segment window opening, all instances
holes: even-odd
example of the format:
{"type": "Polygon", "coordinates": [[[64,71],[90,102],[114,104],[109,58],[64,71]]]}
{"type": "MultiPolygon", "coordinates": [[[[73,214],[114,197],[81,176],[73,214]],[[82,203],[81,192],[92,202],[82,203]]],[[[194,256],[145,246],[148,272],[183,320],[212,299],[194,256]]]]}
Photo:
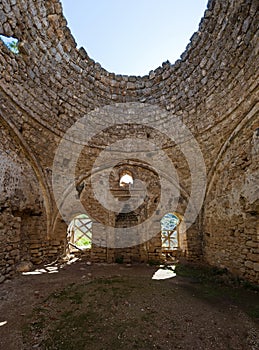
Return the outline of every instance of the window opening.
{"type": "Polygon", "coordinates": [[[119,183],[120,187],[124,187],[129,185],[133,185],[133,177],[131,172],[127,171],[123,172],[120,178],[120,182],[119,183]]]}
{"type": "Polygon", "coordinates": [[[67,240],[69,245],[75,248],[80,250],[89,249],[91,248],[92,240],[92,222],[90,218],[85,214],[81,214],[73,218],[68,227],[67,234],[67,240]]]}
{"type": "Polygon", "coordinates": [[[173,250],[177,249],[179,245],[178,228],[180,222],[179,218],[175,215],[171,213],[168,213],[164,215],[164,216],[161,220],[161,232],[162,246],[164,250],[173,250]]]}
{"type": "Polygon", "coordinates": [[[19,40],[13,37],[9,37],[2,35],[0,35],[0,38],[1,40],[8,49],[15,54],[19,54],[19,50],[18,46],[19,40]]]}

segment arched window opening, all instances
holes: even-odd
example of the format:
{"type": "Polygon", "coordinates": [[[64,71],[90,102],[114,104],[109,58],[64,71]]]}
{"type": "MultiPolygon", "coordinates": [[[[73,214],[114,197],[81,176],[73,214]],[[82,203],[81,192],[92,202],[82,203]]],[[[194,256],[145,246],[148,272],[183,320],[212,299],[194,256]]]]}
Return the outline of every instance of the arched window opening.
{"type": "Polygon", "coordinates": [[[120,187],[124,187],[126,186],[133,185],[133,177],[131,172],[129,171],[125,171],[121,174],[119,183],[120,187]]]}
{"type": "Polygon", "coordinates": [[[91,248],[92,240],[92,222],[90,218],[85,214],[80,214],[73,218],[68,227],[67,232],[67,239],[69,247],[70,248],[74,248],[80,250],[90,249],[91,248]]]}
{"type": "Polygon", "coordinates": [[[161,230],[162,248],[167,251],[174,250],[178,248],[179,246],[179,235],[178,228],[180,221],[178,217],[174,214],[170,213],[166,213],[161,220],[161,230]]]}
{"type": "Polygon", "coordinates": [[[9,37],[2,35],[0,35],[0,39],[5,45],[9,50],[15,54],[19,54],[19,50],[18,43],[19,43],[18,39],[17,39],[13,37],[9,37]]]}

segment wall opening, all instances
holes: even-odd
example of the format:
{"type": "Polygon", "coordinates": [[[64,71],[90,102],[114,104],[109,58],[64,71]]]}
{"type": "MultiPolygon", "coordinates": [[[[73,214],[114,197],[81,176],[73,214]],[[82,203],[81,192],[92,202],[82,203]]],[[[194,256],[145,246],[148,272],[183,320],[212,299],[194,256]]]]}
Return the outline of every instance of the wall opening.
{"type": "Polygon", "coordinates": [[[70,223],[67,230],[67,239],[68,247],[70,252],[74,250],[82,250],[91,249],[92,243],[92,220],[85,214],[81,214],[76,216],[75,216],[70,223]]]}
{"type": "Polygon", "coordinates": [[[166,213],[161,220],[161,233],[162,247],[163,251],[168,251],[177,250],[179,247],[179,228],[180,220],[177,215],[176,215],[172,213],[166,213]]]}
{"type": "Polygon", "coordinates": [[[77,7],[72,0],[61,0],[65,17],[79,47],[84,47],[90,57],[98,61],[107,71],[127,75],[144,75],[156,68],[166,61],[175,62],[185,50],[190,38],[198,29],[199,23],[207,7],[208,0],[183,0],[179,1],[165,0],[161,2],[164,6],[159,6],[157,0],[105,1],[94,1],[76,0],[77,7]],[[98,31],[92,29],[98,27],[98,31]]]}
{"type": "Polygon", "coordinates": [[[18,39],[14,38],[15,37],[10,37],[2,35],[0,35],[0,39],[9,50],[15,54],[19,54],[19,49],[18,45],[19,43],[18,39]]]}
{"type": "Polygon", "coordinates": [[[119,183],[120,187],[125,187],[131,185],[133,185],[133,176],[131,172],[127,170],[123,171],[120,177],[120,179],[119,183]]]}

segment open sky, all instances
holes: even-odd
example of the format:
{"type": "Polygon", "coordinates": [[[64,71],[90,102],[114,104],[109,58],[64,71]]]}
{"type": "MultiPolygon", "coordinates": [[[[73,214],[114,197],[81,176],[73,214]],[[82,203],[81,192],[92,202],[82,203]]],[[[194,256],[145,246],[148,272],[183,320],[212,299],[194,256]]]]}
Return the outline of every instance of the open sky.
{"type": "Polygon", "coordinates": [[[83,46],[91,58],[98,62],[107,70],[118,74],[139,75],[144,75],[155,69],[168,59],[173,64],[184,51],[193,33],[198,30],[198,26],[207,6],[207,0],[75,0],[61,0],[65,17],[68,21],[68,25],[77,43],[78,48],[83,46]]]}

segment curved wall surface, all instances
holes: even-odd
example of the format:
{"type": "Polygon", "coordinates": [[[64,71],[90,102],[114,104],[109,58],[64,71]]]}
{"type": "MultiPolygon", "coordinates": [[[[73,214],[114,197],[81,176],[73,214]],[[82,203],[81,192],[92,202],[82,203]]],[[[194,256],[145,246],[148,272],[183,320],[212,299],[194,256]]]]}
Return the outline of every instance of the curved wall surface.
{"type": "MultiPolygon", "coordinates": [[[[33,234],[28,231],[23,211],[17,211],[13,202],[9,201],[7,205],[1,203],[0,213],[2,225],[0,229],[3,244],[5,245],[6,216],[11,215],[8,222],[21,221],[20,234],[28,237],[21,244],[23,248],[16,247],[17,254],[13,253],[14,259],[10,259],[10,271],[1,271],[8,274],[16,263],[31,254],[33,263],[41,262],[45,257],[57,254],[63,246],[65,225],[58,216],[52,188],[51,177],[53,162],[58,144],[65,133],[75,122],[95,109],[110,105],[129,103],[157,106],[167,112],[167,117],[161,121],[166,135],[168,122],[178,118],[188,127],[197,141],[203,155],[207,173],[207,187],[203,208],[196,222],[188,229],[186,237],[186,257],[193,260],[204,260],[213,265],[225,268],[238,275],[255,282],[259,280],[258,209],[258,74],[258,0],[210,0],[199,27],[179,60],[172,65],[168,61],[145,77],[123,76],[108,72],[90,58],[83,48],[77,49],[75,41],[66,25],[60,2],[56,0],[5,0],[0,3],[0,34],[17,38],[19,42],[19,55],[13,54],[0,41],[0,118],[3,135],[1,139],[2,148],[11,148],[10,137],[16,146],[17,162],[28,166],[27,181],[37,183],[38,190],[32,190],[42,206],[41,210],[35,209],[44,229],[35,229],[33,234]]],[[[178,172],[182,197],[190,197],[191,187],[188,165],[177,146],[149,132],[146,127],[138,128],[128,125],[128,132],[144,139],[153,139],[158,143],[162,143],[178,172]]],[[[78,179],[89,171],[94,160],[102,148],[111,142],[125,138],[125,129],[117,127],[100,142],[93,141],[88,150],[85,165],[78,168],[78,179]]],[[[24,192],[25,182],[19,181],[20,193],[24,192]]],[[[106,128],[106,121],[100,117],[99,124],[106,128]]],[[[7,260],[3,254],[2,261],[7,260]]]]}

